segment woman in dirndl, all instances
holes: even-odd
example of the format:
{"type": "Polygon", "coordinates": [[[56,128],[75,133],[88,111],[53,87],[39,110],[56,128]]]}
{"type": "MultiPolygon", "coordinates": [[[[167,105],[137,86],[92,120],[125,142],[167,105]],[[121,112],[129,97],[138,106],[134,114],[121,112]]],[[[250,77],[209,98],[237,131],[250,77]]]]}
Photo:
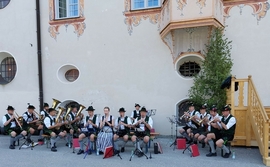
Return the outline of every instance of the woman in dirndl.
{"type": "Polygon", "coordinates": [[[99,153],[101,153],[101,154],[105,152],[105,148],[114,145],[112,144],[113,136],[114,118],[111,114],[110,116],[110,108],[108,107],[104,107],[104,113],[105,115],[100,118],[100,127],[101,131],[99,133],[97,137],[97,149],[99,149],[99,153]]]}

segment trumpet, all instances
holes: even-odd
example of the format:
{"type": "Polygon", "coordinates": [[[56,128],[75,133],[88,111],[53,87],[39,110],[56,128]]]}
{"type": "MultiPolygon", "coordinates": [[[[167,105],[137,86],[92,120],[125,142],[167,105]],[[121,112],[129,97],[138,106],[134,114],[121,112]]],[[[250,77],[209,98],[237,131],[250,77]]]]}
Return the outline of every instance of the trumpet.
{"type": "Polygon", "coordinates": [[[188,120],[188,121],[192,121],[190,120],[196,116],[197,115],[195,115],[191,116],[188,120]]]}
{"type": "MultiPolygon", "coordinates": [[[[179,118],[181,120],[185,117],[185,113],[179,118]]],[[[185,112],[190,113],[189,112],[189,109],[188,111],[185,112]]]]}
{"type": "Polygon", "coordinates": [[[212,120],[208,122],[209,127],[214,120],[213,118],[212,120]]]}
{"type": "Polygon", "coordinates": [[[208,117],[206,116],[199,121],[198,122],[199,125],[201,125],[203,121],[208,117]]]}

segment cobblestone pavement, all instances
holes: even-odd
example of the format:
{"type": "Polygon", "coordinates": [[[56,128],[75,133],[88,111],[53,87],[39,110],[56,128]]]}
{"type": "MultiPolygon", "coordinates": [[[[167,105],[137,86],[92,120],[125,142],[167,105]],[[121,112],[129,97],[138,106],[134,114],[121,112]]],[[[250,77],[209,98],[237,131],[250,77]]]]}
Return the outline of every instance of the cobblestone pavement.
{"type": "MultiPolygon", "coordinates": [[[[128,142],[125,152],[120,154],[123,160],[116,156],[110,158],[104,159],[102,155],[97,156],[96,154],[89,155],[88,154],[84,160],[84,155],[78,155],[73,153],[72,149],[65,146],[65,140],[60,140],[57,144],[57,152],[51,152],[50,148],[46,148],[46,145],[36,146],[32,150],[29,148],[19,150],[17,145],[15,150],[9,150],[9,136],[0,135],[0,148],[1,166],[38,167],[60,166],[71,167],[78,166],[82,167],[87,166],[91,167],[98,166],[114,167],[119,166],[143,167],[144,166],[155,167],[164,166],[177,167],[175,166],[190,167],[237,167],[241,166],[246,167],[255,167],[264,166],[261,155],[260,154],[258,148],[233,147],[232,150],[234,150],[236,155],[236,159],[229,158],[225,159],[220,156],[220,149],[217,150],[218,156],[216,157],[208,157],[204,156],[208,153],[209,148],[207,146],[203,150],[199,144],[200,157],[190,157],[190,153],[187,151],[183,154],[180,149],[173,150],[173,146],[169,147],[173,139],[161,137],[154,140],[161,143],[163,150],[163,154],[153,154],[153,146],[149,149],[148,156],[152,153],[152,159],[147,159],[144,157],[140,157],[134,156],[130,162],[129,160],[131,152],[134,148],[131,142],[128,142]]],[[[37,136],[33,136],[34,141],[37,141],[37,136]]]]}

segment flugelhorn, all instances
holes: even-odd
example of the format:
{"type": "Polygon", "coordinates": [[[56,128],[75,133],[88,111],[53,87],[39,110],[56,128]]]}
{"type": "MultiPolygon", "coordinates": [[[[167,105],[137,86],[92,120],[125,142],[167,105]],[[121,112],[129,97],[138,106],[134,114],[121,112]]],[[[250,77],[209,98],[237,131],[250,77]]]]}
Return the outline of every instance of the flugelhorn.
{"type": "Polygon", "coordinates": [[[56,108],[58,105],[59,104],[62,102],[56,99],[52,98],[53,100],[52,107],[50,108],[56,109],[56,108]]]}

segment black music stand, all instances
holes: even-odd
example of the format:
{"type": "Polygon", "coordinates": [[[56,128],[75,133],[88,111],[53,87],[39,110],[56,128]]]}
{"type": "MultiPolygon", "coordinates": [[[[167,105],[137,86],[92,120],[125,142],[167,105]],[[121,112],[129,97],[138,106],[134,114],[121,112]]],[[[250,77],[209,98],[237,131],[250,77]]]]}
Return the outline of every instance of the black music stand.
{"type": "MultiPolygon", "coordinates": [[[[187,149],[191,154],[191,150],[190,146],[194,144],[194,142],[193,138],[192,138],[186,147],[183,151],[183,155],[187,149]]],[[[191,156],[192,158],[192,153],[191,156]]]]}
{"type": "Polygon", "coordinates": [[[19,150],[21,149],[23,145],[24,145],[28,146],[26,144],[27,142],[31,144],[30,148],[31,146],[31,149],[32,151],[35,146],[34,143],[31,139],[26,139],[24,138],[26,137],[22,138],[26,140],[20,145],[19,150]]]}
{"type": "MultiPolygon", "coordinates": [[[[174,149],[174,152],[177,144],[177,133],[178,123],[182,123],[176,120],[177,119],[176,116],[174,116],[175,120],[174,119],[175,127],[175,138],[174,142],[170,145],[170,147],[174,145],[173,151],[174,149]]],[[[173,121],[173,120],[172,119],[172,121],[173,121]]]]}
{"type": "MultiPolygon", "coordinates": [[[[148,156],[141,150],[138,137],[136,137],[136,148],[132,154],[131,153],[130,160],[128,161],[132,161],[131,160],[134,155],[139,155],[137,156],[142,155],[139,157],[143,156],[147,157],[145,158],[148,159],[148,156]]],[[[151,157],[151,152],[150,155],[151,157]]]]}

